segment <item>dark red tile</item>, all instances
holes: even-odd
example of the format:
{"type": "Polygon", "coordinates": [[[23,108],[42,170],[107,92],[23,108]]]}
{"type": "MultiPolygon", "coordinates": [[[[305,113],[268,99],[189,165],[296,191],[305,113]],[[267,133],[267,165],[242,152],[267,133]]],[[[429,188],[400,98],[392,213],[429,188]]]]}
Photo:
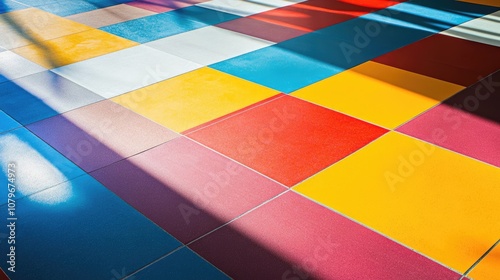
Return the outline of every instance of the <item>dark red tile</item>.
{"type": "Polygon", "coordinates": [[[99,181],[150,219],[182,242],[188,242],[212,230],[276,195],[286,190],[286,188],[184,137],[180,137],[138,155],[91,173],[99,181]]]}
{"type": "Polygon", "coordinates": [[[289,192],[216,231],[193,243],[189,247],[234,279],[338,279],[347,280],[370,279],[391,279],[398,280],[424,279],[457,280],[460,275],[380,235],[293,192],[289,192]]]}
{"type": "Polygon", "coordinates": [[[26,127],[33,132],[83,169],[89,172],[138,153],[165,142],[179,135],[111,101],[106,100],[77,109],[64,114],[60,115],[31,124],[26,127]]]}
{"type": "Polygon", "coordinates": [[[402,69],[461,85],[467,87],[500,68],[500,48],[493,46],[453,37],[439,34],[436,34],[422,40],[376,58],[374,61],[402,69]]]}
{"type": "Polygon", "coordinates": [[[284,96],[252,108],[242,113],[223,120],[186,135],[288,186],[292,186],[357,150],[383,134],[387,131],[381,128],[328,109],[288,96],[284,96]]]}

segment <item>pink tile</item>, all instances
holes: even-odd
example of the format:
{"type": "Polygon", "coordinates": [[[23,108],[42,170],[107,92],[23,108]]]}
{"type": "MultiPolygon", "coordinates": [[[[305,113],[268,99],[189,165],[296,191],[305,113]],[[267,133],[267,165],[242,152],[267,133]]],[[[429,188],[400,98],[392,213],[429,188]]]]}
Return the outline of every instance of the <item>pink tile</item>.
{"type": "Polygon", "coordinates": [[[180,137],[143,153],[94,172],[90,174],[158,225],[183,242],[188,242],[210,231],[274,196],[286,190],[286,188],[186,138],[180,137]]]}
{"type": "Polygon", "coordinates": [[[105,166],[122,159],[133,155],[177,137],[177,134],[127,109],[111,101],[106,100],[31,124],[26,127],[33,132],[79,166],[88,172],[105,166]]]}
{"type": "Polygon", "coordinates": [[[500,71],[499,71],[457,94],[440,105],[432,109],[399,128],[398,131],[435,144],[466,155],[491,164],[500,167],[500,89],[500,71]]]}
{"type": "Polygon", "coordinates": [[[293,192],[289,192],[222,228],[193,243],[189,247],[234,279],[338,279],[347,280],[372,279],[399,280],[424,279],[457,280],[460,275],[392,241],[293,192]]]}

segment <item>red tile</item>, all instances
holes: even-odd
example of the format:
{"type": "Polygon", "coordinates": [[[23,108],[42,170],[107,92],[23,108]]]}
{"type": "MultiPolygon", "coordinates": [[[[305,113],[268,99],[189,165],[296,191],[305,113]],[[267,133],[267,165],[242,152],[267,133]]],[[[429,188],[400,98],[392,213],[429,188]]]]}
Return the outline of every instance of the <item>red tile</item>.
{"type": "Polygon", "coordinates": [[[98,180],[108,188],[157,224],[182,242],[188,242],[212,230],[276,195],[286,190],[286,188],[184,137],[180,137],[143,153],[91,173],[98,180]]]}
{"type": "Polygon", "coordinates": [[[384,8],[397,3],[396,1],[341,1],[313,0],[276,9],[250,16],[249,18],[258,20],[293,29],[309,32],[330,26],[365,14],[375,10],[384,8]]]}
{"type": "Polygon", "coordinates": [[[186,135],[288,186],[292,186],[348,155],[385,133],[386,130],[328,109],[288,96],[283,96],[238,114],[186,135]]]}
{"type": "Polygon", "coordinates": [[[242,17],[235,20],[229,21],[217,25],[215,26],[234,31],[255,37],[278,43],[283,41],[303,35],[308,33],[308,32],[296,29],[270,23],[246,17],[242,17]]]}
{"type": "Polygon", "coordinates": [[[424,279],[457,280],[460,275],[380,235],[293,192],[289,192],[233,222],[193,243],[189,247],[234,279],[338,279],[347,280],[370,279],[390,279],[399,280],[424,279]]]}
{"type": "Polygon", "coordinates": [[[500,48],[454,37],[436,34],[427,38],[394,51],[374,59],[374,61],[399,68],[457,84],[467,87],[500,68],[500,48]]]}
{"type": "Polygon", "coordinates": [[[31,124],[26,127],[33,132],[79,166],[88,172],[97,169],[165,142],[179,135],[127,109],[113,102],[106,100],[31,124]]]}

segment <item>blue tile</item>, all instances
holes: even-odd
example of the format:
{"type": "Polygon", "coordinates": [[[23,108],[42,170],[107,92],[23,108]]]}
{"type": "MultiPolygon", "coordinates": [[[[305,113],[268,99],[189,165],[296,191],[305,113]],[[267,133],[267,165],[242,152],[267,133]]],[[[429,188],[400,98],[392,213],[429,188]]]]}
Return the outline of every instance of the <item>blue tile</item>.
{"type": "Polygon", "coordinates": [[[20,127],[21,125],[4,112],[1,109],[0,112],[0,133],[4,132],[20,127]]]}
{"type": "Polygon", "coordinates": [[[4,111],[21,124],[25,125],[77,108],[102,100],[102,97],[52,72],[45,71],[0,84],[0,109],[4,111]]]}
{"type": "MultiPolygon", "coordinates": [[[[15,199],[19,199],[60,183],[74,178],[86,173],[54,149],[25,128],[20,128],[0,134],[0,171],[0,182],[4,183],[7,182],[7,174],[6,169],[9,163],[14,163],[16,166],[16,181],[17,191],[15,195],[15,199]]],[[[8,191],[7,186],[0,188],[0,205],[6,204],[8,191]]]]}
{"type": "Polygon", "coordinates": [[[238,18],[238,16],[194,6],[189,7],[168,12],[149,16],[116,24],[103,27],[99,29],[140,43],[144,43],[207,26],[238,18]]]}
{"type": "MultiPolygon", "coordinates": [[[[11,280],[22,280],[29,279],[46,280],[69,279],[75,280],[104,279],[119,279],[128,275],[179,247],[180,243],[146,218],[87,174],[71,181],[28,197],[17,202],[16,207],[16,242],[15,246],[16,264],[16,273],[8,272],[7,253],[2,253],[0,259],[2,269],[6,271],[11,280]]],[[[2,219],[6,221],[8,211],[6,206],[1,206],[2,219]]],[[[7,242],[1,242],[0,247],[2,252],[10,252],[7,242]]]]}
{"type": "Polygon", "coordinates": [[[23,5],[17,2],[16,2],[9,0],[4,0],[0,1],[0,14],[12,11],[28,8],[28,6],[23,5]]]}
{"type": "Polygon", "coordinates": [[[221,272],[212,265],[187,248],[183,248],[179,250],[139,272],[133,275],[133,279],[138,280],[164,279],[175,280],[197,280],[201,279],[222,280],[231,279],[221,272]]]}
{"type": "Polygon", "coordinates": [[[284,93],[288,93],[338,73],[342,71],[343,69],[277,46],[272,46],[211,65],[210,67],[248,80],[280,91],[284,93]]]}
{"type": "Polygon", "coordinates": [[[119,4],[122,2],[129,2],[125,1],[116,0],[118,1],[110,0],[58,0],[57,2],[53,2],[45,3],[37,5],[37,8],[63,17],[71,15],[108,7],[119,4]]]}

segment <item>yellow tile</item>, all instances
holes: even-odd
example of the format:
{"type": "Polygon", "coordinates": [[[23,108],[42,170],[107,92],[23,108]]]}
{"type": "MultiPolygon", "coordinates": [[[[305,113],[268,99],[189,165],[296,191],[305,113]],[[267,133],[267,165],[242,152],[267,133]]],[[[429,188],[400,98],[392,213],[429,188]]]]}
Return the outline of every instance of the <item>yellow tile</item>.
{"type": "Polygon", "coordinates": [[[42,42],[14,49],[12,51],[38,64],[47,68],[53,68],[73,63],[119,50],[137,45],[137,43],[108,33],[97,29],[92,29],[86,31],[42,42]]]}
{"type": "Polygon", "coordinates": [[[175,131],[181,132],[230,113],[275,95],[279,92],[207,67],[199,69],[150,86],[119,96],[112,100],[175,131]]]}
{"type": "Polygon", "coordinates": [[[0,46],[9,49],[15,48],[31,44],[36,44],[48,40],[91,29],[91,27],[57,16],[35,8],[30,8],[6,13],[0,15],[0,40],[0,46]]]}
{"type": "Polygon", "coordinates": [[[500,1],[496,0],[463,0],[460,2],[466,2],[478,4],[483,5],[487,5],[491,6],[500,7],[500,1]]]}
{"type": "Polygon", "coordinates": [[[470,279],[471,278],[475,280],[500,280],[500,243],[491,251],[489,253],[468,275],[470,279]]]}
{"type": "Polygon", "coordinates": [[[395,132],[390,132],[360,150],[298,185],[293,189],[352,218],[410,247],[423,254],[463,273],[499,238],[500,228],[500,169],[395,132]]]}
{"type": "Polygon", "coordinates": [[[292,93],[292,95],[312,102],[353,116],[387,128],[394,128],[400,125],[452,95],[461,90],[462,86],[457,85],[370,61],[356,67],[316,83],[292,93]]]}

